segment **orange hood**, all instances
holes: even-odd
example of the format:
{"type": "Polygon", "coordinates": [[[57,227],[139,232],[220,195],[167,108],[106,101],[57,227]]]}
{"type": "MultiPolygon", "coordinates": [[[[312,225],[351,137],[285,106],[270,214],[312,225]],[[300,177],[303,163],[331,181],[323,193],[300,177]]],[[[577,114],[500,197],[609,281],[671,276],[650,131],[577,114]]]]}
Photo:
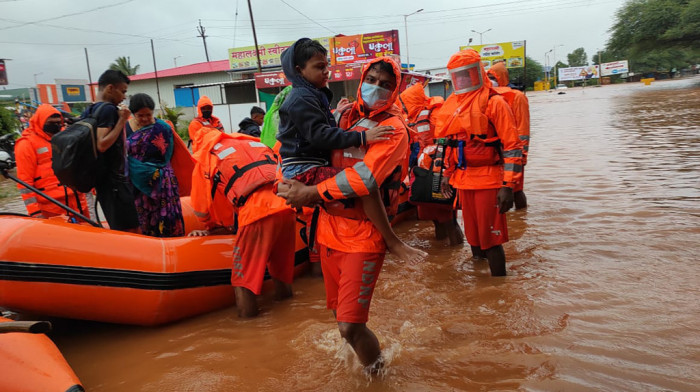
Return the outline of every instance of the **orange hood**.
{"type": "Polygon", "coordinates": [[[387,112],[394,115],[401,116],[401,111],[395,104],[399,95],[399,89],[401,82],[401,71],[399,66],[395,61],[388,57],[381,57],[374,59],[363,66],[362,74],[357,92],[357,100],[354,102],[352,110],[350,114],[350,120],[352,124],[361,117],[371,118],[382,112],[387,112]],[[382,61],[388,63],[392,66],[396,80],[396,87],[385,105],[368,113],[362,98],[361,89],[362,84],[371,66],[382,61]]]}
{"type": "Polygon", "coordinates": [[[428,105],[428,98],[425,94],[424,87],[421,83],[416,83],[403,91],[400,95],[400,100],[403,104],[407,113],[409,119],[413,119],[416,118],[422,109],[428,105]]]}
{"type": "Polygon", "coordinates": [[[494,76],[500,88],[501,87],[507,87],[509,83],[509,74],[504,62],[499,62],[491,67],[488,71],[488,74],[494,76]]]}
{"type": "Polygon", "coordinates": [[[27,129],[23,131],[22,136],[27,136],[31,134],[35,134],[47,140],[51,140],[51,136],[47,134],[42,130],[48,118],[56,114],[61,115],[61,114],[57,109],[52,106],[48,104],[41,104],[37,109],[34,115],[30,118],[29,125],[27,129]]]}
{"type": "Polygon", "coordinates": [[[489,97],[492,91],[492,84],[486,74],[479,53],[472,49],[467,49],[454,54],[450,59],[447,66],[448,70],[454,69],[477,63],[480,70],[482,86],[476,90],[460,94],[451,93],[437,114],[435,136],[438,138],[461,133],[474,134],[484,133],[487,123],[483,124],[489,97]]]}
{"type": "Polygon", "coordinates": [[[198,114],[197,116],[201,118],[202,116],[201,108],[205,106],[211,106],[213,110],[213,104],[211,100],[211,99],[206,96],[202,96],[198,101],[197,106],[197,110],[198,114]]]}

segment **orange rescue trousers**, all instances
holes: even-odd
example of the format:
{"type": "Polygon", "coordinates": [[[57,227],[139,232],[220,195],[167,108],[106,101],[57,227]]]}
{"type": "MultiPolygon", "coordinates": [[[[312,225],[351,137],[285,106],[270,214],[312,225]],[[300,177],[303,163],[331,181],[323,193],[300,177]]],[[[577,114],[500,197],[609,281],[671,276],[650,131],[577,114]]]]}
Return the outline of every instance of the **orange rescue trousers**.
{"type": "Polygon", "coordinates": [[[266,265],[272,277],[285,283],[292,284],[294,272],[295,242],[294,232],[296,223],[294,210],[289,209],[270,215],[239,228],[234,249],[231,285],[238,287],[245,287],[257,295],[260,295],[266,265]]]}
{"type": "Polygon", "coordinates": [[[497,196],[499,189],[473,190],[467,190],[459,189],[459,200],[462,207],[462,212],[464,220],[464,229],[467,240],[471,247],[478,247],[484,250],[500,245],[508,241],[508,236],[506,214],[500,214],[497,201],[497,196]]]}
{"type": "Polygon", "coordinates": [[[336,321],[350,323],[367,323],[370,305],[376,282],[384,261],[385,253],[347,253],[331,249],[321,244],[320,251],[322,268],[328,309],[336,310],[336,321]]]}

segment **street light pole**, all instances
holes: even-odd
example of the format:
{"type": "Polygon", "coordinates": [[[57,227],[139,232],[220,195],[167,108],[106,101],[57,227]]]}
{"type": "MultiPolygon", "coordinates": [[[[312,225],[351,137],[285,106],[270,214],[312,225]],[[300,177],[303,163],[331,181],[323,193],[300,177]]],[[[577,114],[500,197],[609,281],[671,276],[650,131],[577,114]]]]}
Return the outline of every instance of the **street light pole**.
{"type": "Polygon", "coordinates": [[[483,34],[487,32],[492,30],[492,28],[490,28],[482,32],[479,32],[475,30],[471,30],[471,31],[480,35],[480,45],[483,45],[483,34]]]}
{"type": "Polygon", "coordinates": [[[38,75],[42,75],[43,73],[44,72],[41,72],[33,74],[34,77],[35,87],[38,85],[37,78],[38,75]]]}
{"type": "Polygon", "coordinates": [[[183,56],[181,55],[177,55],[179,56],[176,56],[173,58],[174,62],[174,66],[176,69],[177,65],[177,59],[183,56]]]}
{"type": "Polygon", "coordinates": [[[552,50],[553,50],[553,54],[554,68],[556,81],[555,86],[555,90],[557,89],[558,81],[559,83],[558,77],[558,73],[557,69],[558,62],[556,54],[556,48],[559,47],[563,46],[563,44],[558,44],[560,45],[555,45],[552,50]]]}
{"type": "Polygon", "coordinates": [[[406,46],[406,53],[407,69],[410,70],[410,62],[409,51],[408,38],[407,21],[407,17],[420,12],[424,10],[422,8],[410,14],[403,15],[404,17],[405,32],[406,46]]]}

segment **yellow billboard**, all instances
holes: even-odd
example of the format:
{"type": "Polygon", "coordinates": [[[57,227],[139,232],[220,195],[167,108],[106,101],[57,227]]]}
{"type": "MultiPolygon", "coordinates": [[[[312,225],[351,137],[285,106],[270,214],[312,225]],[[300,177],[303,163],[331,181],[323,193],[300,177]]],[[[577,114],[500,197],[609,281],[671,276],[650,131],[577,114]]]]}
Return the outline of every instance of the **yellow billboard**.
{"type": "Polygon", "coordinates": [[[505,62],[507,68],[519,68],[524,66],[525,56],[525,40],[519,41],[481,45],[460,46],[460,50],[473,49],[479,53],[486,69],[488,69],[493,63],[503,61],[505,62]]]}
{"type": "MultiPolygon", "coordinates": [[[[229,49],[228,54],[230,69],[244,69],[257,68],[257,57],[255,51],[255,46],[242,47],[229,49]]],[[[273,65],[277,66],[281,66],[280,56],[283,51],[292,45],[296,41],[288,41],[269,44],[258,45],[258,50],[260,57],[261,66],[264,67],[273,65]]],[[[324,37],[315,39],[330,52],[330,37],[324,37]]]]}

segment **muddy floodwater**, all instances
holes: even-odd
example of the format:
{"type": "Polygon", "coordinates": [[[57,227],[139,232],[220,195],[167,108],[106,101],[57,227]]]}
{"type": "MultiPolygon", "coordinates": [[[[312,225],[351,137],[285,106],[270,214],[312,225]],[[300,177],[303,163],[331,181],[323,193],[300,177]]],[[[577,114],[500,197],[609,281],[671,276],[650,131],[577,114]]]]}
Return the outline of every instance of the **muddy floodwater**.
{"type": "MultiPolygon", "coordinates": [[[[472,263],[468,246],[451,247],[433,239],[432,224],[410,220],[397,226],[401,237],[431,253],[426,263],[408,265],[388,256],[376,288],[369,323],[381,342],[388,364],[384,377],[370,382],[362,375],[352,350],[341,341],[330,311],[326,310],[322,280],[306,276],[294,283],[294,298],[281,304],[264,295],[261,317],[241,321],[230,308],[161,327],[147,328],[58,320],[53,338],[88,391],[594,391],[700,391],[700,162],[700,78],[673,81],[569,89],[563,94],[542,92],[529,94],[532,120],[532,137],[525,184],[529,205],[527,211],[509,212],[508,277],[491,278],[485,262],[472,263]]],[[[6,209],[23,211],[21,200],[0,198],[6,209]]]]}

